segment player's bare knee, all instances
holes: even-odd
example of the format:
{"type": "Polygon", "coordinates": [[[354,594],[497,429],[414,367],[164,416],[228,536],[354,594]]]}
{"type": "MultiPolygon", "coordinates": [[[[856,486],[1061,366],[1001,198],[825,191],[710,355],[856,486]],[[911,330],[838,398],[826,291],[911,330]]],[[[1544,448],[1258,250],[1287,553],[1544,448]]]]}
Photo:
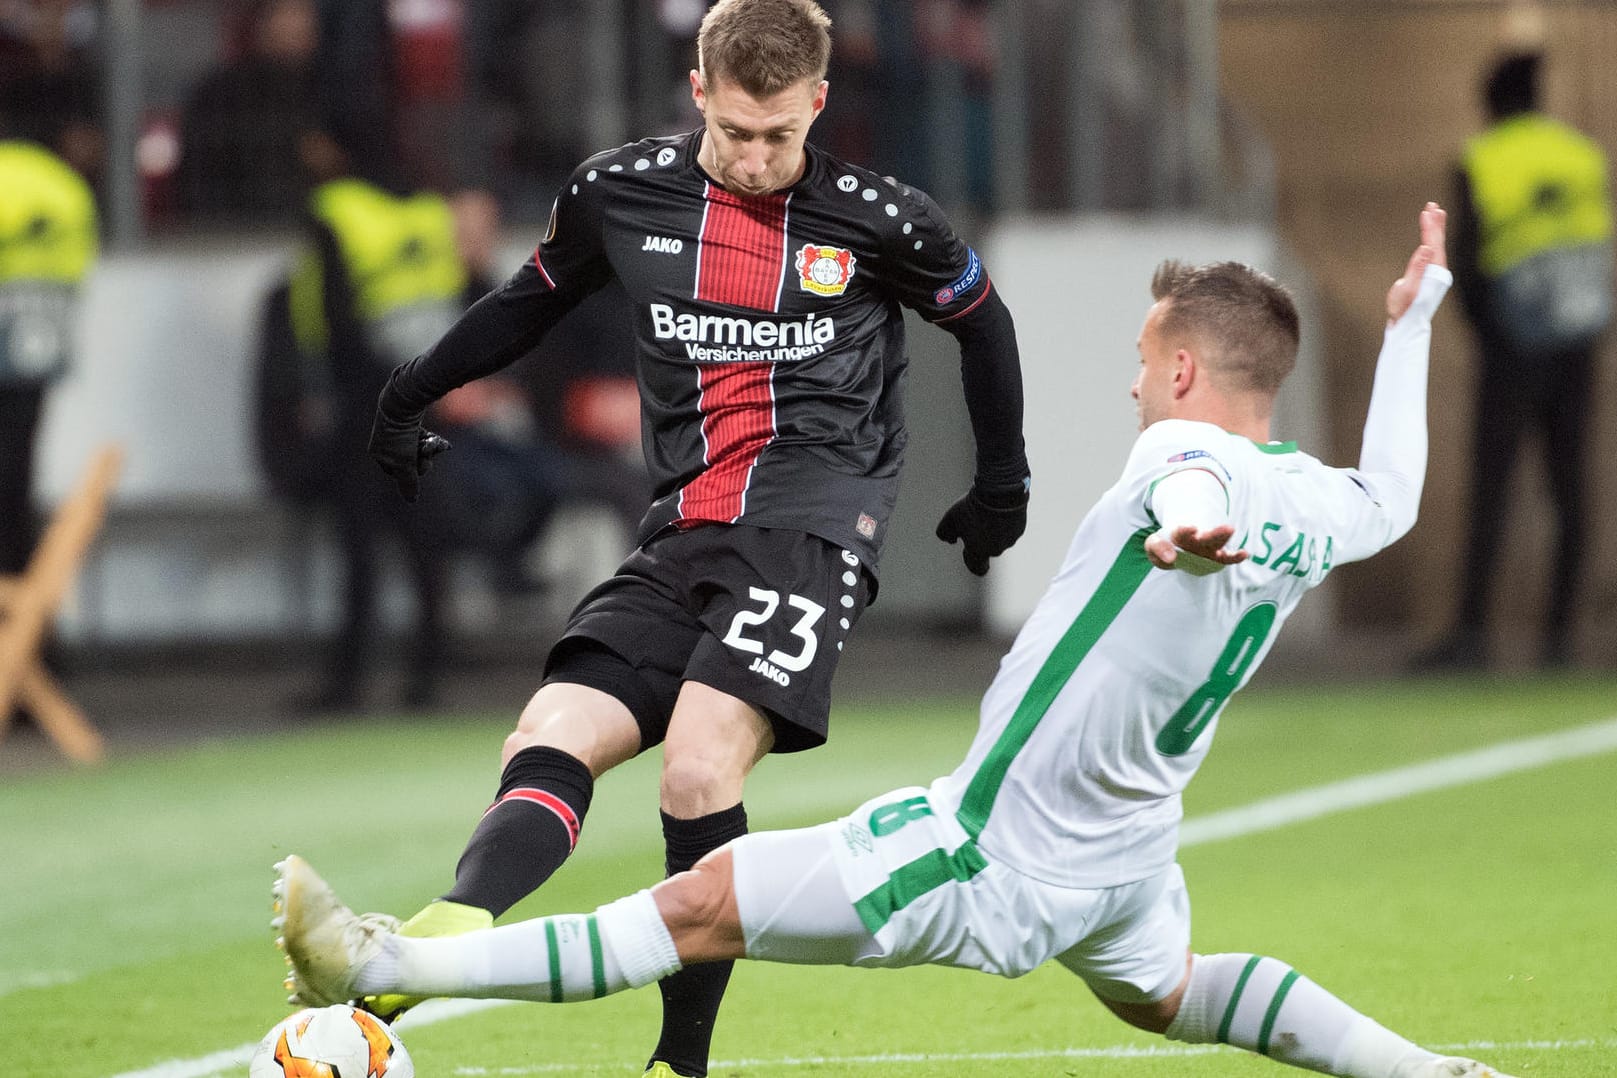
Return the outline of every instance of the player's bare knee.
{"type": "Polygon", "coordinates": [[[1189,979],[1189,967],[1187,958],[1186,972],[1182,980],[1168,995],[1159,1000],[1142,1002],[1126,1002],[1109,999],[1097,993],[1097,998],[1116,1015],[1128,1024],[1152,1033],[1163,1034],[1172,1024],[1181,1006],[1189,979]]]}
{"type": "Polygon", "coordinates": [[[692,869],[679,873],[655,887],[652,893],[665,922],[675,940],[683,960],[706,960],[739,956],[743,950],[743,937],[734,895],[731,856],[726,846],[703,857],[692,869]]]}
{"type": "Polygon", "coordinates": [[[694,818],[728,808],[740,801],[746,770],[714,758],[697,754],[669,754],[665,756],[660,785],[661,800],[664,810],[677,817],[694,818]]]}
{"type": "Polygon", "coordinates": [[[1162,1034],[1168,1029],[1177,1014],[1178,1000],[1177,995],[1170,1000],[1147,1003],[1126,1003],[1102,998],[1102,1002],[1116,1015],[1128,1024],[1151,1033],[1162,1034]]]}

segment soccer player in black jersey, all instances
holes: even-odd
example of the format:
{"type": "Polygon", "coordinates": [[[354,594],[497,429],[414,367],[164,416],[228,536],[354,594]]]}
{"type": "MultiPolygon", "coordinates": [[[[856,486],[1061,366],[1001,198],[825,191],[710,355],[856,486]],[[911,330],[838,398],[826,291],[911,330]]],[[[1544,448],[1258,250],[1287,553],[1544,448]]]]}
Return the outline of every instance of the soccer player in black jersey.
{"type": "MultiPolygon", "coordinates": [[[[475,305],[431,350],[394,371],[380,401],[370,450],[408,499],[444,441],[421,428],[425,408],[456,386],[499,369],[527,351],[574,305],[615,276],[633,299],[645,453],[657,491],[633,551],[616,574],[584,598],[548,658],[543,680],[505,744],[499,793],[469,841],[451,890],[404,925],[406,935],[445,935],[485,926],[545,881],[573,850],[597,775],[662,741],[661,798],[667,870],[675,874],[746,830],[742,783],[763,754],[811,749],[826,740],[831,679],[845,639],[876,589],[877,559],[893,508],[906,436],[901,405],[906,366],[902,305],[956,336],[977,458],[972,488],[942,515],[937,536],[962,543],[965,564],[978,575],[1023,533],[1029,480],[1022,435],[1022,389],[1013,322],[982,265],[924,192],[837,160],[804,141],[826,100],[830,21],[812,0],[720,0],[703,21],[691,86],[704,126],[688,135],[649,139],[596,155],[579,166],[558,195],[544,242],[508,283],[475,305]]],[[[725,963],[691,968],[663,982],[664,1022],[651,1073],[705,1075],[711,1029],[730,969],[725,963]]],[[[381,996],[369,1004],[385,1016],[413,1001],[381,996]]]]}

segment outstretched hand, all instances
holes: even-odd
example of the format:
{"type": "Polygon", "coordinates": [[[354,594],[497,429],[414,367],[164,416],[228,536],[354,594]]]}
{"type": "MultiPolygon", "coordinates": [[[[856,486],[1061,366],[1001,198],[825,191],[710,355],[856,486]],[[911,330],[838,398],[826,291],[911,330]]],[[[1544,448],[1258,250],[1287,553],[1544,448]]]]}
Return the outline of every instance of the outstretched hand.
{"type": "Polygon", "coordinates": [[[935,530],[936,537],[947,543],[961,542],[964,562],[970,573],[981,576],[988,572],[990,559],[1010,548],[1025,531],[1027,519],[1027,494],[1025,490],[983,493],[974,486],[943,515],[935,530]]]}
{"type": "Polygon", "coordinates": [[[1435,202],[1428,202],[1420,214],[1420,243],[1413,252],[1404,273],[1389,289],[1386,302],[1388,324],[1394,323],[1406,313],[1417,295],[1427,266],[1432,265],[1447,267],[1445,244],[1446,234],[1446,212],[1435,202]]]}
{"type": "Polygon", "coordinates": [[[1153,566],[1165,570],[1177,569],[1197,575],[1207,575],[1248,559],[1250,553],[1244,549],[1226,550],[1225,546],[1234,535],[1234,525],[1224,524],[1203,530],[1191,525],[1184,525],[1171,530],[1161,529],[1145,541],[1145,551],[1153,566]]]}
{"type": "Polygon", "coordinates": [[[429,470],[433,458],[452,447],[447,440],[423,428],[418,420],[407,422],[392,421],[379,410],[369,444],[369,453],[385,473],[394,480],[401,497],[408,502],[416,502],[419,491],[419,478],[429,470]]]}

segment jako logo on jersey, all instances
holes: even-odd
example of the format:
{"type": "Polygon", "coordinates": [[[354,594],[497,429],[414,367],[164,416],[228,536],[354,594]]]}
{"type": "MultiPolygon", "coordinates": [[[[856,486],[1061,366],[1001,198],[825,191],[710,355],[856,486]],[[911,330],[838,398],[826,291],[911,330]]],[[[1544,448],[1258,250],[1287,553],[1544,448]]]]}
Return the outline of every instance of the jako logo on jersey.
{"type": "Polygon", "coordinates": [[[975,251],[968,247],[968,264],[960,277],[950,285],[937,291],[934,296],[935,302],[940,306],[946,306],[958,296],[967,292],[976,284],[981,274],[981,262],[975,251]]]}
{"type": "Polygon", "coordinates": [[[661,253],[678,254],[684,249],[682,239],[647,235],[641,250],[661,253]]]}
{"type": "Polygon", "coordinates": [[[652,303],[649,307],[654,335],[659,340],[675,340],[686,342],[687,357],[696,362],[791,362],[821,354],[834,342],[836,333],[835,320],[829,317],[818,318],[812,313],[797,321],[777,321],[687,313],[676,314],[670,305],[652,303]]]}
{"type": "Polygon", "coordinates": [[[749,671],[758,673],[784,687],[789,686],[790,682],[789,674],[760,657],[754,659],[749,667],[749,671]]]}
{"type": "Polygon", "coordinates": [[[855,271],[856,260],[852,253],[845,249],[808,243],[799,251],[795,265],[800,274],[800,289],[824,296],[842,295],[855,271]]]}

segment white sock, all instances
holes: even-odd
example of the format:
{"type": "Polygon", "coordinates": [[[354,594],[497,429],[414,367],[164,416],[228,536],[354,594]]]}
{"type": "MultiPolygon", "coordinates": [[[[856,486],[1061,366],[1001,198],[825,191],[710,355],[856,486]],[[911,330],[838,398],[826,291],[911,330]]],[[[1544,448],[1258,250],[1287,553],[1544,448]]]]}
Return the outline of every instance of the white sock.
{"type": "Polygon", "coordinates": [[[656,981],[681,968],[672,940],[647,890],[600,908],[593,914],[544,917],[451,937],[435,938],[388,937],[382,952],[362,969],[355,987],[362,994],[395,993],[436,997],[501,998],[543,1002],[569,1002],[596,998],[656,981]]]}
{"type": "Polygon", "coordinates": [[[1169,1039],[1190,1043],[1225,1043],[1263,1054],[1279,1062],[1350,1078],[1400,1078],[1418,1065],[1438,1057],[1379,1025],[1278,960],[1245,954],[1221,954],[1193,957],[1190,980],[1177,1016],[1164,1035],[1169,1039]]]}

